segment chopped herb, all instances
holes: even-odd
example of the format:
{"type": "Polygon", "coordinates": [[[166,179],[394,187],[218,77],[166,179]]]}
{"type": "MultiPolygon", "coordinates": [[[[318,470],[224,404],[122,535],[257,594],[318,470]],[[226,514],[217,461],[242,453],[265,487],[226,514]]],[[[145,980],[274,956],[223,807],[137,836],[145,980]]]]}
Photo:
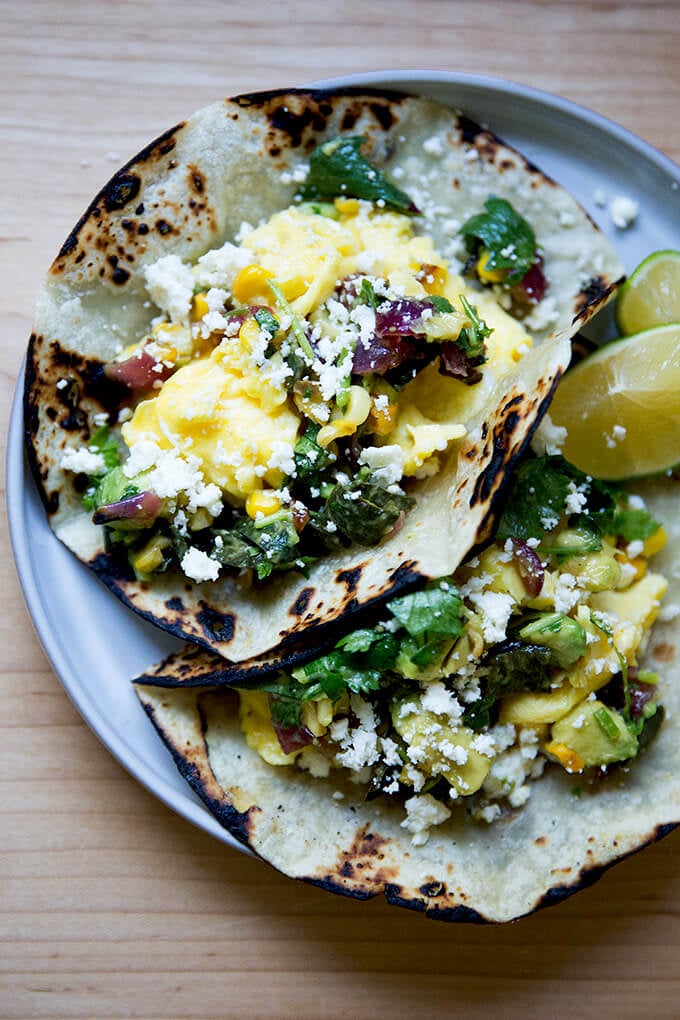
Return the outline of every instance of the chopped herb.
{"type": "Polygon", "coordinates": [[[534,232],[529,224],[507,200],[491,196],[485,203],[486,212],[475,215],[466,221],[461,228],[468,250],[476,256],[482,247],[488,256],[485,266],[486,271],[505,270],[506,274],[502,282],[503,286],[511,287],[524,278],[536,259],[537,247],[534,232]]]}
{"type": "Polygon", "coordinates": [[[454,307],[445,297],[438,295],[430,295],[428,301],[436,313],[450,313],[454,312],[454,307]]]}
{"type": "Polygon", "coordinates": [[[413,499],[403,494],[391,492],[387,488],[369,480],[371,474],[361,470],[356,477],[346,484],[336,483],[326,501],[325,515],[350,541],[363,545],[375,545],[393,526],[402,514],[413,505],[413,499]]]}
{"type": "Polygon", "coordinates": [[[460,299],[464,311],[471,322],[470,326],[462,329],[457,338],[456,342],[467,355],[473,358],[482,358],[474,362],[481,365],[486,359],[484,355],[484,340],[490,336],[493,331],[479,316],[476,308],[461,294],[460,299]]]}
{"type": "Polygon", "coordinates": [[[461,637],[464,631],[465,611],[463,600],[452,583],[448,582],[448,588],[441,588],[441,581],[434,586],[400,597],[389,602],[386,606],[411,637],[421,637],[426,634],[436,637],[461,637]]]}
{"type": "Polygon", "coordinates": [[[263,579],[269,576],[273,570],[299,569],[300,559],[298,551],[299,537],[290,513],[284,510],[274,518],[265,519],[263,523],[258,523],[242,517],[231,530],[214,529],[212,533],[214,542],[210,555],[222,564],[240,569],[252,568],[256,570],[258,578],[263,579]]]}
{"type": "Polygon", "coordinates": [[[334,198],[340,196],[354,197],[376,203],[381,202],[387,207],[399,211],[415,214],[419,211],[409,196],[394,185],[387,176],[371,164],[359,151],[367,139],[361,136],[336,137],[321,144],[312,152],[309,162],[309,172],[299,196],[306,200],[334,198]]]}
{"type": "Polygon", "coordinates": [[[581,787],[577,786],[575,786],[571,788],[571,794],[579,799],[582,795],[582,791],[581,787]]]}
{"type": "Polygon", "coordinates": [[[592,714],[597,724],[608,739],[612,741],[618,741],[620,734],[619,730],[607,707],[603,707],[598,709],[592,714]]]}
{"type": "Polygon", "coordinates": [[[360,289],[355,300],[355,304],[367,305],[374,310],[378,307],[379,301],[372,283],[369,279],[364,277],[362,280],[360,289]]]}
{"type": "Polygon", "coordinates": [[[311,363],[314,359],[314,352],[304,330],[303,321],[301,317],[295,312],[283,293],[279,285],[272,280],[268,280],[267,283],[281,309],[291,318],[291,329],[299,348],[311,363]]]}
{"type": "Polygon", "coordinates": [[[590,610],[590,619],[594,626],[607,636],[608,643],[615,653],[619,662],[621,672],[624,700],[623,717],[630,729],[632,721],[631,716],[631,699],[628,663],[626,657],[621,653],[616,644],[612,630],[601,615],[590,610]]]}
{"type": "Polygon", "coordinates": [[[463,718],[464,724],[477,731],[491,725],[491,713],[494,706],[499,699],[513,693],[523,691],[544,691],[550,688],[554,660],[551,650],[544,646],[508,640],[497,645],[488,653],[483,662],[486,677],[483,684],[483,696],[467,708],[463,718]]]}
{"type": "Polygon", "coordinates": [[[102,455],[107,470],[117,467],[120,463],[120,451],[115,438],[111,433],[109,427],[105,425],[97,429],[91,438],[88,445],[91,450],[102,455]]]}
{"type": "Polygon", "coordinates": [[[381,689],[381,670],[366,667],[359,661],[355,660],[352,654],[336,650],[309,663],[294,672],[293,676],[297,679],[311,685],[317,684],[326,696],[335,701],[347,690],[359,694],[364,694],[381,689]]]}
{"type": "Polygon", "coordinates": [[[627,542],[632,542],[637,540],[646,541],[662,526],[646,509],[627,509],[616,511],[613,522],[613,534],[620,536],[627,542]]]}
{"type": "Polygon", "coordinates": [[[321,472],[333,463],[333,456],[316,442],[320,426],[313,422],[309,421],[305,432],[296,443],[294,450],[294,459],[297,479],[311,480],[318,479],[321,472]]]}
{"type": "Polygon", "coordinates": [[[279,322],[273,314],[266,308],[259,308],[255,313],[254,318],[262,330],[268,333],[270,337],[274,337],[280,328],[279,322]]]}

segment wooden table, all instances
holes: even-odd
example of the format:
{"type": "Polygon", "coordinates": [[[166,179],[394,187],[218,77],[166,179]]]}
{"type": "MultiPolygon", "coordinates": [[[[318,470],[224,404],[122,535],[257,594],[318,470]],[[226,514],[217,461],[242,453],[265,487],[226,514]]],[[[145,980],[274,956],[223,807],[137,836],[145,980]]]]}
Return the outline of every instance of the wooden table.
{"type": "MultiPolygon", "coordinates": [[[[3,520],[0,541],[3,567],[0,684],[0,1017],[163,1017],[326,1018],[489,1017],[669,1018],[680,1016],[678,834],[618,867],[589,892],[512,926],[488,928],[444,926],[375,901],[359,905],[295,883],[204,835],[163,807],[116,764],[76,714],[41,651],[22,602],[3,520]]],[[[2,269],[0,402],[6,423],[41,275],[87,201],[123,159],[195,108],[224,94],[292,84],[333,73],[383,68],[434,67],[499,75],[567,96],[622,123],[677,160],[680,156],[680,4],[675,0],[614,4],[596,0],[560,3],[422,0],[249,3],[64,0],[1,0],[0,259],[2,269]]]]}

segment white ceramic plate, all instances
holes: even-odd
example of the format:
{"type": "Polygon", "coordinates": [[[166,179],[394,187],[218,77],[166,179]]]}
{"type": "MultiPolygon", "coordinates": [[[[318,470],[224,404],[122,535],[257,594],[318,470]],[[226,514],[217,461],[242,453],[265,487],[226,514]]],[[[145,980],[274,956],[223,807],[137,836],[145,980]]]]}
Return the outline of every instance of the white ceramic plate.
{"type": "MultiPolygon", "coordinates": [[[[181,644],[128,611],[52,535],[24,458],[22,443],[22,383],[20,379],[11,418],[7,468],[7,498],[11,537],[18,571],[29,612],[50,661],[79,712],[114,756],[141,782],[178,813],[229,844],[243,848],[217,823],[180,777],[140,707],[129,679],[181,644]]],[[[497,79],[432,71],[383,72],[317,82],[327,87],[362,86],[397,89],[429,97],[464,110],[470,117],[488,126],[574,194],[614,242],[628,271],[652,251],[680,246],[680,169],[643,141],[596,114],[561,99],[497,79]],[[600,192],[608,202],[616,195],[627,195],[639,203],[639,218],[629,230],[618,231],[594,198],[600,192]]]]}

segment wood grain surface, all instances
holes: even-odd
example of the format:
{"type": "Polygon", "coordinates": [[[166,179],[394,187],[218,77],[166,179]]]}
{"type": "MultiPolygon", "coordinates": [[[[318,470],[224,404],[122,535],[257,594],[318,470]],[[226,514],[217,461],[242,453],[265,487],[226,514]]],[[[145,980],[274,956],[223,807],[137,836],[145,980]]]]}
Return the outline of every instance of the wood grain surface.
{"type": "MultiPolygon", "coordinates": [[[[356,903],[293,882],[201,833],[171,813],[123,771],[77,716],[39,646],[22,601],[3,517],[0,542],[3,569],[0,674],[0,1017],[145,1017],[332,1018],[487,1017],[671,1018],[680,1016],[678,833],[609,872],[596,887],[551,910],[504,927],[445,926],[376,901],[356,903]]],[[[41,275],[88,200],[122,161],[169,125],[216,97],[350,71],[421,66],[499,75],[569,97],[619,122],[677,160],[680,156],[680,3],[638,3],[395,0],[265,3],[44,0],[1,0],[0,5],[0,408],[5,428],[41,275]]]]}

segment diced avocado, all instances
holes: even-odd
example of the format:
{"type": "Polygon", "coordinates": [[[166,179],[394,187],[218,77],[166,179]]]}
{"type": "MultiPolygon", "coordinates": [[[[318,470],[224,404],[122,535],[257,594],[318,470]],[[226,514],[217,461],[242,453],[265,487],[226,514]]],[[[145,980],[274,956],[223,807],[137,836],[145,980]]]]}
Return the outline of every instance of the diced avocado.
{"type": "Polygon", "coordinates": [[[475,572],[481,576],[488,575],[491,579],[486,586],[488,590],[500,593],[509,594],[518,605],[526,604],[529,597],[514,560],[509,560],[503,549],[496,546],[490,546],[479,557],[480,561],[479,568],[475,572]]]}
{"type": "Polygon", "coordinates": [[[98,483],[95,495],[96,506],[102,506],[117,502],[128,496],[136,494],[140,491],[134,480],[126,476],[121,465],[117,466],[107,472],[98,483]]]}
{"type": "Polygon", "coordinates": [[[574,557],[562,562],[560,569],[577,577],[584,588],[592,592],[597,592],[615,589],[620,582],[622,574],[621,566],[614,556],[610,546],[605,545],[601,550],[592,552],[587,555],[574,557]]]}
{"type": "MultiPolygon", "coordinates": [[[[477,792],[490,772],[492,762],[490,758],[470,746],[477,735],[466,726],[454,728],[443,721],[441,716],[427,710],[411,713],[401,719],[399,710],[401,702],[393,705],[392,716],[395,729],[404,740],[410,749],[415,749],[414,764],[418,771],[428,777],[443,776],[457,794],[465,796],[477,792]]],[[[400,780],[408,785],[412,782],[405,767],[400,780]]]]}
{"type": "Polygon", "coordinates": [[[584,629],[576,620],[559,613],[548,613],[540,616],[523,627],[519,633],[520,638],[529,643],[541,645],[550,649],[557,664],[565,670],[585,654],[587,645],[586,633],[584,629]]]}
{"type": "Polygon", "coordinates": [[[634,757],[638,751],[638,739],[628,728],[621,714],[615,710],[607,707],[600,700],[586,701],[582,702],[566,716],[552,726],[551,736],[553,741],[565,745],[572,750],[582,759],[585,766],[602,766],[634,757]]]}

